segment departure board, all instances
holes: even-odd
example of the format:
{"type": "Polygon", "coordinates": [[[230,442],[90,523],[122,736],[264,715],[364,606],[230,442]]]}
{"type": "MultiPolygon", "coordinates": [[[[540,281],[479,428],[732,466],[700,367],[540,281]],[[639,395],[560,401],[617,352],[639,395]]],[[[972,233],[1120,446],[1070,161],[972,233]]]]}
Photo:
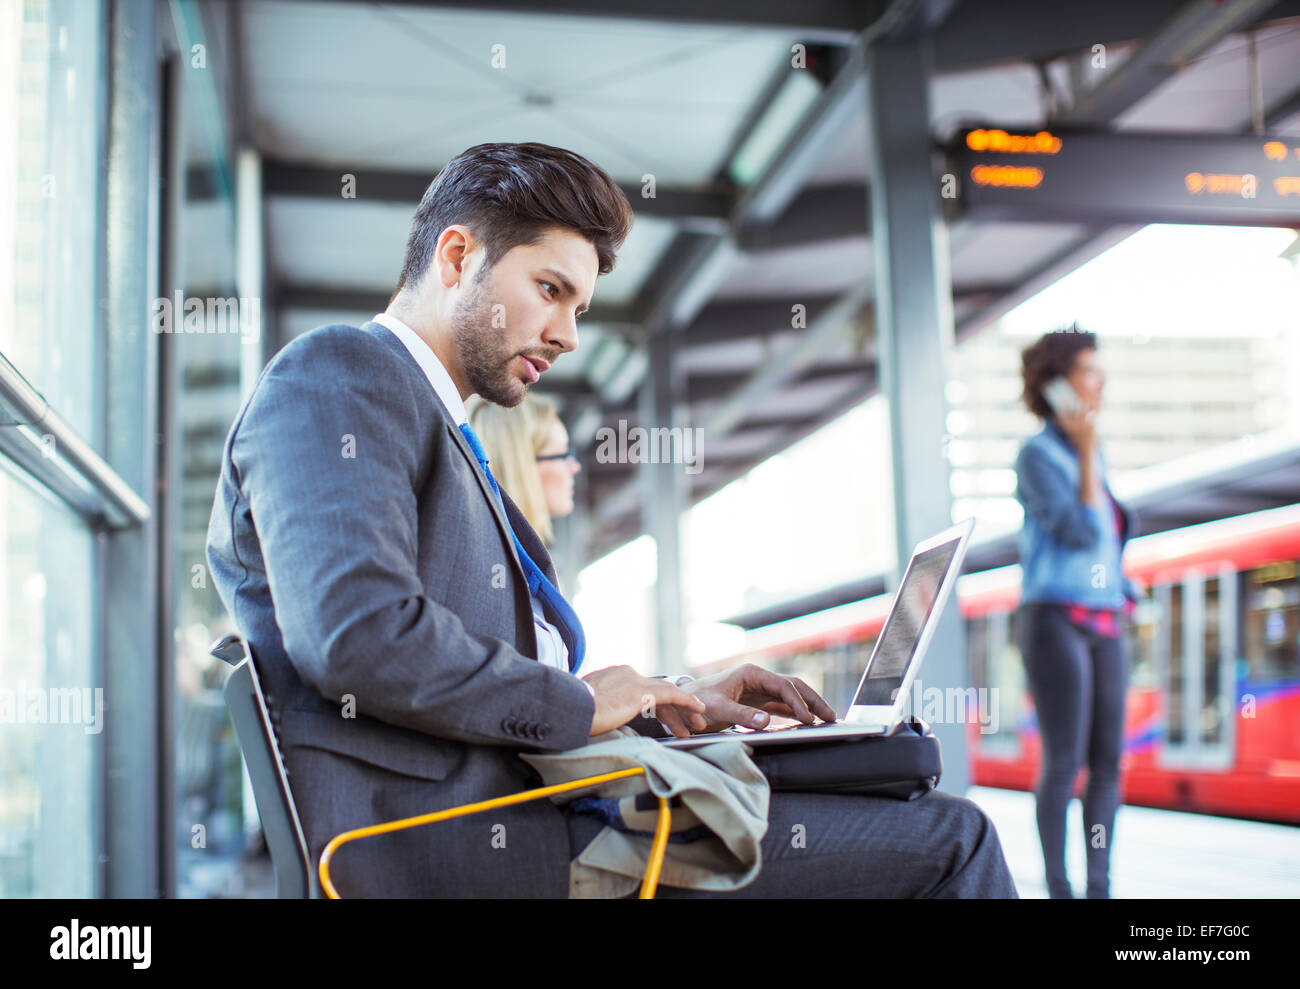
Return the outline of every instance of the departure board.
{"type": "Polygon", "coordinates": [[[1300,223],[1300,138],[1223,135],[977,128],[962,131],[948,150],[948,170],[956,179],[958,213],[974,219],[1202,223],[1285,225],[1300,223]]]}

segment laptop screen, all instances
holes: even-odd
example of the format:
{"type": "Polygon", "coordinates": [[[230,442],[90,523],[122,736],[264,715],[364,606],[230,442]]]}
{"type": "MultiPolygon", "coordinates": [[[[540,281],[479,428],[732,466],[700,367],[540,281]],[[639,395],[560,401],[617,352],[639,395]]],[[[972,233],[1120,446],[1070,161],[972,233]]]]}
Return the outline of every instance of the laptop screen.
{"type": "Polygon", "coordinates": [[[950,541],[913,557],[872,655],[867,672],[852,705],[892,706],[932,610],[945,576],[960,542],[958,537],[950,541]]]}

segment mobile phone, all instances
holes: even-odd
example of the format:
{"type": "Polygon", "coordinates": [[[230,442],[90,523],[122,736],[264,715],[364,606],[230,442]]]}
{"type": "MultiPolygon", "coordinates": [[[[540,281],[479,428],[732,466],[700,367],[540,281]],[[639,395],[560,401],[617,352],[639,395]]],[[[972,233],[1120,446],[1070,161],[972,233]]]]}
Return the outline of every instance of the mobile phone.
{"type": "Polygon", "coordinates": [[[1080,405],[1078,396],[1065,378],[1058,375],[1046,383],[1042,390],[1043,398],[1056,414],[1073,414],[1078,412],[1080,405]]]}

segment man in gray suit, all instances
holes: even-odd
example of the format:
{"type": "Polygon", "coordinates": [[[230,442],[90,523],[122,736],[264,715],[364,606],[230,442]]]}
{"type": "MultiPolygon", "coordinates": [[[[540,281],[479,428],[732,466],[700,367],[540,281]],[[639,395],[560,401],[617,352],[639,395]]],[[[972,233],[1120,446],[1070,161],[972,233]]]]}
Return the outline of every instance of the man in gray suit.
{"type": "MultiPolygon", "coordinates": [[[[517,751],[571,749],[616,726],[646,724],[645,708],[677,736],[788,715],[809,723],[835,714],[808,685],[752,666],[681,684],[615,666],[576,677],[585,649],[579,621],[559,594],[549,554],[507,493],[499,490],[464,414],[470,394],[513,407],[559,356],[578,347],[576,322],[631,226],[632,209],[609,175],[574,153],[538,144],[474,146],[451,161],[426,190],[412,224],[401,281],[386,311],[362,326],[324,325],[291,342],[268,364],[230,430],[209,528],[208,557],[216,587],[259,663],[313,860],[331,837],[344,830],[519,792],[540,783],[517,751]]],[[[762,876],[741,894],[1015,896],[992,823],[970,802],[936,792],[915,803],[866,798],[774,795],[762,876]],[[788,836],[796,823],[810,836],[798,850],[788,836]],[[890,849],[889,857],[871,855],[875,841],[890,849]]],[[[331,875],[342,896],[566,896],[569,861],[601,827],[544,800],[351,843],[335,857],[331,875]]]]}

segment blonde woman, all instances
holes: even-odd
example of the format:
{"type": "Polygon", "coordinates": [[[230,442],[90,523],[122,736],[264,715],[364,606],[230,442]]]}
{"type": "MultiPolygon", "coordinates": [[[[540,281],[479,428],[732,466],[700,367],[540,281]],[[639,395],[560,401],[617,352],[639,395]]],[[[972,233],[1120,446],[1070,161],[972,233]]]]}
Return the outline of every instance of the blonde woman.
{"type": "Polygon", "coordinates": [[[576,456],[569,448],[567,432],[552,401],[529,393],[517,407],[509,408],[476,399],[469,409],[470,425],[481,440],[494,476],[525,515],[529,523],[549,547],[554,541],[552,519],[567,516],[574,508],[574,477],[581,469],[576,456]]]}

